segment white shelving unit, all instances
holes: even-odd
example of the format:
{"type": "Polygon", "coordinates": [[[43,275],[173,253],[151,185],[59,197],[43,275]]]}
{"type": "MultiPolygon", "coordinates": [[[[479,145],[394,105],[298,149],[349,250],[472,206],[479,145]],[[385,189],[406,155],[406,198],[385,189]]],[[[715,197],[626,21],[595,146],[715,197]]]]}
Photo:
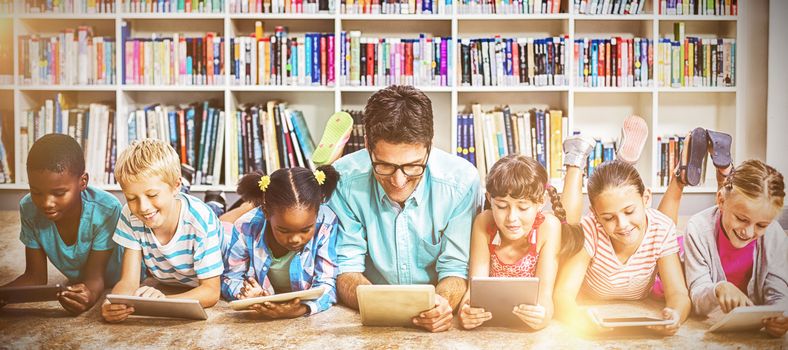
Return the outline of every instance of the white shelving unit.
{"type": "MultiPolygon", "coordinates": [[[[106,102],[122,115],[133,109],[153,103],[178,104],[213,99],[230,115],[239,104],[265,102],[272,99],[280,99],[303,111],[314,138],[318,138],[328,116],[339,109],[362,109],[371,93],[383,87],[325,86],[239,86],[228,83],[208,86],[140,86],[115,84],[104,86],[21,86],[18,77],[18,59],[17,36],[36,32],[53,33],[60,29],[86,25],[97,27],[97,34],[120,38],[121,22],[132,22],[132,35],[145,35],[155,32],[221,32],[227,43],[231,37],[253,33],[255,20],[263,21],[266,33],[271,33],[276,25],[288,26],[293,34],[314,31],[339,33],[344,30],[361,30],[363,35],[417,35],[421,33],[450,36],[455,39],[497,35],[530,36],[548,36],[567,35],[567,74],[572,75],[572,44],[575,37],[640,36],[656,39],[672,33],[673,22],[685,21],[687,35],[701,34],[740,38],[739,16],[675,16],[657,15],[659,0],[646,0],[645,15],[578,15],[570,8],[573,0],[563,0],[560,14],[502,15],[460,14],[455,4],[453,14],[443,15],[286,14],[183,13],[177,14],[116,13],[112,14],[28,14],[0,15],[0,21],[12,21],[14,85],[0,85],[0,104],[9,103],[13,105],[16,126],[23,110],[39,107],[42,102],[60,92],[68,93],[70,100],[77,103],[106,102]]],[[[568,86],[535,87],[531,86],[495,87],[459,86],[458,51],[449,69],[457,74],[454,87],[419,87],[432,99],[435,119],[435,146],[453,153],[456,146],[455,116],[460,112],[470,111],[470,104],[481,103],[484,110],[508,103],[514,113],[535,107],[561,109],[569,116],[570,131],[579,130],[593,136],[613,139],[618,136],[621,121],[630,114],[638,114],[648,121],[651,132],[643,157],[637,166],[647,184],[657,191],[664,191],[658,184],[657,136],[683,134],[696,126],[725,131],[735,136],[744,114],[738,91],[742,80],[737,78],[738,88],[664,88],[660,87],[604,88],[575,87],[571,79],[568,86]]],[[[706,185],[691,192],[714,192],[713,171],[708,171],[706,185]]],[[[19,138],[17,134],[14,148],[16,169],[25,165],[20,158],[19,138]]],[[[0,189],[27,189],[26,183],[0,185],[0,189]]],[[[737,64],[756,52],[743,52],[737,48],[737,64]]],[[[120,48],[118,44],[117,61],[117,77],[122,75],[120,48]]],[[[234,184],[224,184],[224,190],[234,191],[234,184]]],[[[9,40],[8,33],[0,33],[0,40],[9,40]]],[[[100,185],[108,190],[117,190],[118,186],[100,185]]],[[[339,45],[337,41],[335,61],[339,62],[339,45]]],[[[334,74],[339,82],[339,63],[334,74]]],[[[21,0],[17,0],[16,9],[22,9],[21,0]]],[[[193,190],[204,190],[206,186],[195,186],[193,190]]],[[[225,80],[231,81],[227,66],[225,80]]],[[[740,148],[737,143],[734,158],[740,148]]],[[[230,54],[226,46],[225,57],[230,54]]]]}

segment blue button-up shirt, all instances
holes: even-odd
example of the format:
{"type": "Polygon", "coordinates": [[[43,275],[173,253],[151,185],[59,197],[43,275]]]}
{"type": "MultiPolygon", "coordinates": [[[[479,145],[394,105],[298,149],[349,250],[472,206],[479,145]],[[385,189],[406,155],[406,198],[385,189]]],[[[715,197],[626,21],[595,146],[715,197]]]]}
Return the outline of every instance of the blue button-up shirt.
{"type": "Polygon", "coordinates": [[[472,221],[479,205],[479,180],[476,169],[467,161],[438,149],[432,149],[425,173],[414,191],[402,207],[388,197],[382,187],[375,178],[367,150],[361,150],[338,160],[334,165],[341,175],[339,184],[329,204],[338,216],[343,232],[338,238],[337,256],[340,273],[361,272],[374,284],[435,284],[444,278],[452,276],[467,278],[470,240],[472,221]]]}

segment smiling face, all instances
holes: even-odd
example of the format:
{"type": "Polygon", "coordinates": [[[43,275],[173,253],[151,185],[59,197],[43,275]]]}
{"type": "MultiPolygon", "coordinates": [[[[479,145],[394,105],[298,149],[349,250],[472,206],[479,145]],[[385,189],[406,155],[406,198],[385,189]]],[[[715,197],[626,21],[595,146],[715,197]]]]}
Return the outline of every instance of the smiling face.
{"type": "MultiPolygon", "coordinates": [[[[386,163],[390,165],[422,165],[426,164],[428,156],[428,149],[424,145],[418,144],[393,144],[380,139],[371,152],[372,161],[376,163],[386,163]]],[[[405,202],[415,190],[423,176],[408,176],[403,173],[402,169],[398,169],[391,175],[380,175],[373,169],[374,176],[381,185],[390,199],[401,204],[405,202]]]]}
{"type": "Polygon", "coordinates": [[[81,191],[86,189],[88,181],[88,174],[76,175],[68,171],[57,172],[53,172],[49,170],[41,170],[29,172],[29,185],[31,198],[36,207],[51,221],[56,222],[65,217],[73,217],[78,214],[81,209],[81,191]]]}
{"type": "Polygon", "coordinates": [[[630,248],[639,244],[647,228],[647,222],[645,209],[650,197],[650,193],[647,189],[641,197],[636,188],[632,186],[609,187],[593,198],[591,203],[592,211],[608,236],[609,236],[615,247],[630,248]]]}
{"type": "Polygon", "coordinates": [[[774,204],[766,198],[751,199],[736,190],[732,190],[726,193],[724,190],[717,193],[717,203],[720,209],[722,216],[722,225],[725,233],[732,245],[737,248],[743,248],[751,242],[764,235],[768,226],[780,213],[780,208],[774,206],[774,204]]]}
{"type": "Polygon", "coordinates": [[[314,237],[317,214],[317,210],[315,209],[300,206],[296,207],[283,209],[276,211],[268,218],[272,233],[275,240],[281,247],[289,251],[301,251],[306,244],[314,237]]]}
{"type": "Polygon", "coordinates": [[[142,221],[144,225],[159,233],[161,229],[165,229],[174,230],[177,225],[179,218],[180,201],[176,198],[177,194],[180,190],[180,185],[173,186],[165,182],[158,176],[153,176],[148,178],[143,181],[127,183],[121,183],[121,188],[129,206],[131,213],[142,221]]]}
{"type": "Polygon", "coordinates": [[[535,203],[525,199],[515,199],[510,196],[502,197],[493,197],[492,199],[488,193],[487,197],[491,204],[492,215],[496,226],[501,234],[503,239],[510,241],[515,241],[524,237],[529,233],[537,215],[543,207],[544,203],[535,203]]]}

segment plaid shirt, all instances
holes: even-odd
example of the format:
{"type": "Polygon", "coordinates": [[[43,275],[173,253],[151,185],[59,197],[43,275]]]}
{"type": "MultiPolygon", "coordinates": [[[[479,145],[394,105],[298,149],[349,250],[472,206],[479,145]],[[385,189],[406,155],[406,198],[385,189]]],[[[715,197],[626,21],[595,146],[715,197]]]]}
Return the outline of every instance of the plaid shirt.
{"type": "MultiPolygon", "coordinates": [[[[232,236],[226,239],[223,251],[225,269],[221,279],[221,293],[228,300],[235,300],[246,277],[254,277],[264,290],[274,295],[274,290],[267,275],[272,262],[271,251],[266,245],[264,237],[267,222],[262,210],[258,207],[242,216],[232,225],[232,236]]],[[[313,314],[326,310],[336,302],[336,285],[337,269],[335,248],[339,227],[335,213],[328,206],[321,205],[316,219],[316,232],[314,236],[293,259],[290,266],[290,282],[292,291],[300,291],[324,285],[329,287],[321,297],[312,301],[302,301],[309,309],[309,314],[313,314]]]]}

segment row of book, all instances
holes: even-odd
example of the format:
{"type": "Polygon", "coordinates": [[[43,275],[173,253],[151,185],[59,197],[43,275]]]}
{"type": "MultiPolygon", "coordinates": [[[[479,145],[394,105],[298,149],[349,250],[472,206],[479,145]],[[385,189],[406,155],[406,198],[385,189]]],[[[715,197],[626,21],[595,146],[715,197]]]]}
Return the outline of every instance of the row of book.
{"type": "Polygon", "coordinates": [[[132,85],[218,85],[224,83],[224,39],[222,35],[210,32],[201,37],[187,37],[178,33],[158,35],[154,34],[149,38],[130,38],[130,23],[124,21],[122,25],[123,55],[123,84],[132,85]]]}
{"type": "Polygon", "coordinates": [[[236,183],[241,176],[256,170],[260,170],[266,173],[270,173],[280,168],[299,166],[314,169],[315,167],[311,160],[315,145],[302,112],[289,108],[286,102],[280,101],[269,101],[264,104],[255,104],[242,106],[236,110],[234,117],[229,120],[228,128],[230,132],[228,136],[229,158],[237,160],[229,162],[230,177],[227,183],[236,183]]]}
{"type": "Polygon", "coordinates": [[[65,85],[108,84],[115,84],[115,40],[111,37],[94,36],[92,28],[87,26],[81,26],[76,29],[66,29],[54,36],[22,35],[18,37],[19,57],[19,75],[23,84],[61,84],[65,85]]]}
{"type": "Polygon", "coordinates": [[[230,0],[230,13],[271,13],[275,14],[280,13],[307,14],[328,13],[334,13],[334,0],[243,0],[230,0]]]}
{"type": "Polygon", "coordinates": [[[9,110],[0,110],[0,136],[2,136],[0,139],[0,183],[14,183],[14,152],[13,143],[14,141],[13,130],[6,130],[8,125],[12,125],[12,123],[8,123],[7,120],[13,121],[13,112],[9,110]]]}
{"type": "Polygon", "coordinates": [[[653,85],[653,42],[645,38],[628,38],[615,37],[607,39],[592,39],[584,38],[576,39],[574,45],[574,66],[576,67],[575,86],[588,87],[645,87],[653,85]]]}
{"type": "Polygon", "coordinates": [[[24,0],[24,9],[26,13],[52,13],[75,14],[110,13],[115,13],[115,0],[61,0],[57,1],[47,0],[24,0]]]}
{"type": "Polygon", "coordinates": [[[351,115],[354,122],[352,130],[348,141],[344,147],[343,152],[343,156],[350,154],[365,148],[364,114],[362,110],[343,110],[351,115]]]}
{"type": "Polygon", "coordinates": [[[566,57],[565,43],[569,37],[527,38],[503,38],[496,36],[492,38],[470,39],[460,39],[461,86],[515,86],[520,85],[543,86],[562,86],[566,84],[565,75],[565,67],[566,57]]]}
{"type": "Polygon", "coordinates": [[[659,5],[659,13],[669,15],[738,15],[738,0],[660,0],[659,5]]]}
{"type": "Polygon", "coordinates": [[[131,111],[125,118],[117,122],[117,148],[124,149],[133,141],[148,138],[159,139],[170,143],[179,155],[181,163],[188,164],[195,168],[195,174],[193,184],[204,185],[218,185],[223,177],[222,164],[224,157],[225,131],[226,125],[224,108],[211,100],[187,105],[173,106],[155,104],[131,111]]]}
{"type": "Polygon", "coordinates": [[[607,140],[603,141],[597,138],[594,150],[589,155],[585,171],[586,179],[590,178],[594,171],[594,169],[604,162],[614,160],[616,157],[615,151],[616,147],[616,142],[607,140]]]}
{"type": "Polygon", "coordinates": [[[224,0],[122,0],[122,7],[125,13],[219,13],[224,12],[224,0]]]}
{"type": "Polygon", "coordinates": [[[602,15],[629,15],[642,14],[645,6],[646,0],[574,0],[574,5],[575,13],[581,14],[602,15]]]}
{"type": "MultiPolygon", "coordinates": [[[[35,141],[47,134],[54,133],[66,134],[76,139],[85,153],[86,170],[90,175],[91,182],[99,184],[114,183],[113,169],[117,155],[115,124],[117,115],[113,109],[107,105],[99,103],[92,103],[88,106],[69,107],[62,95],[58,94],[54,99],[47,99],[39,109],[23,111],[19,121],[20,153],[21,159],[27,159],[28,151],[35,141]]],[[[28,182],[28,175],[25,167],[20,167],[17,176],[20,182],[28,182]]]]}
{"type": "Polygon", "coordinates": [[[8,14],[13,13],[14,1],[12,0],[0,0],[0,13],[8,14]]]}
{"type": "Polygon", "coordinates": [[[419,38],[391,38],[361,37],[361,32],[357,31],[341,32],[340,58],[340,78],[343,85],[356,86],[386,86],[390,85],[439,86],[453,86],[452,59],[453,46],[451,37],[433,37],[428,34],[419,34],[419,38]]]}
{"type": "Polygon", "coordinates": [[[335,82],[334,70],[335,52],[334,45],[335,37],[333,33],[307,33],[296,36],[289,36],[286,28],[277,25],[274,35],[263,36],[262,25],[258,20],[256,24],[258,30],[250,36],[231,38],[230,45],[230,52],[232,61],[230,74],[235,85],[286,85],[309,86],[316,85],[333,86],[335,82]]]}
{"type": "Polygon", "coordinates": [[[467,160],[476,166],[483,183],[487,172],[498,159],[510,154],[522,154],[532,157],[545,167],[551,179],[560,179],[562,172],[563,155],[561,146],[568,129],[568,118],[561,110],[532,109],[524,112],[512,112],[508,105],[488,111],[483,111],[480,104],[472,104],[470,113],[461,113],[457,115],[457,155],[467,160]]]}
{"type": "Polygon", "coordinates": [[[685,138],[682,136],[674,135],[672,136],[658,137],[657,141],[659,153],[658,155],[659,169],[657,173],[659,184],[659,186],[668,186],[671,179],[675,171],[675,167],[680,156],[684,143],[685,138]]]}
{"type": "Polygon", "coordinates": [[[672,87],[730,87],[736,85],[736,40],[731,38],[713,38],[685,37],[680,41],[672,40],[668,38],[661,39],[657,45],[657,80],[659,86],[672,87]]]}
{"type": "Polygon", "coordinates": [[[561,0],[516,0],[512,1],[506,0],[461,0],[457,11],[461,14],[560,14],[561,0]]]}
{"type": "Polygon", "coordinates": [[[341,13],[348,14],[452,14],[452,0],[387,0],[383,1],[379,0],[348,0],[341,2],[340,9],[341,13]]]}

